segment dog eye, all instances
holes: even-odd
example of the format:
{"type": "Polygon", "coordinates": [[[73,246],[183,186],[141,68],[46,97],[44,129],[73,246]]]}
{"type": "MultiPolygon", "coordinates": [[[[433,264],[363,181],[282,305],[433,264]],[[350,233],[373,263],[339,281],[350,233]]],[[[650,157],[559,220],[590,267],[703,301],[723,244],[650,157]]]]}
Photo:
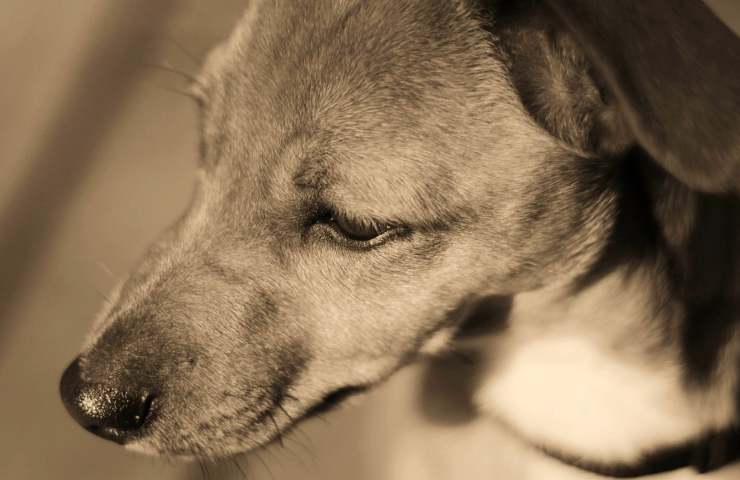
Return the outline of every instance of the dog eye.
{"type": "Polygon", "coordinates": [[[326,228],[333,239],[351,247],[367,248],[377,246],[381,244],[406,230],[402,227],[392,223],[367,220],[354,219],[344,215],[331,211],[326,210],[320,215],[319,219],[316,223],[326,228]]]}
{"type": "Polygon", "coordinates": [[[339,231],[347,238],[356,241],[361,241],[366,242],[378,237],[390,231],[395,227],[387,223],[379,225],[371,222],[361,222],[349,219],[340,215],[335,214],[330,220],[339,231]]]}

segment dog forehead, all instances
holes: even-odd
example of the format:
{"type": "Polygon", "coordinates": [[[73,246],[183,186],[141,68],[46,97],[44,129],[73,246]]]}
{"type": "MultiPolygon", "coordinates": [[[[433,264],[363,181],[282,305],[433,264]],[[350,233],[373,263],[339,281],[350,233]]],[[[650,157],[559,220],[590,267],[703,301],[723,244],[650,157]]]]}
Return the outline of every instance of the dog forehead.
{"type": "Polygon", "coordinates": [[[439,205],[456,186],[453,170],[463,175],[464,163],[482,155],[476,145],[491,134],[490,119],[482,116],[487,106],[502,100],[496,97],[507,91],[502,66],[493,57],[490,42],[470,11],[453,1],[397,1],[361,2],[320,0],[315,2],[253,2],[231,39],[210,57],[203,76],[211,105],[211,137],[230,144],[231,158],[259,176],[281,170],[301,184],[335,184],[335,193],[351,203],[364,203],[370,209],[394,202],[404,205],[410,197],[439,205]]]}
{"type": "Polygon", "coordinates": [[[431,0],[426,1],[410,0],[363,2],[317,0],[313,2],[253,2],[232,37],[210,55],[200,79],[199,88],[208,99],[214,112],[228,112],[230,117],[241,119],[242,135],[256,137],[268,130],[296,131],[316,122],[325,128],[342,129],[348,135],[390,122],[405,127],[422,126],[429,117],[459,116],[465,108],[479,107],[488,100],[497,80],[503,81],[502,68],[493,58],[490,42],[473,13],[456,6],[456,2],[431,0]]]}

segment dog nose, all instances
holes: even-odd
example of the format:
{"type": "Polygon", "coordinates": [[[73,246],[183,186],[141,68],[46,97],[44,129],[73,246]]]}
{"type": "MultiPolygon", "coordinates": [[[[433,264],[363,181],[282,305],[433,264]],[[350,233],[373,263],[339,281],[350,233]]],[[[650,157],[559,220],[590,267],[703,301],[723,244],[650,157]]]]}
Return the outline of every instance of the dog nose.
{"type": "Polygon", "coordinates": [[[122,444],[132,437],[145,423],[149,412],[153,396],[146,392],[132,392],[111,384],[86,382],[81,378],[79,356],[67,368],[63,374],[60,383],[60,393],[64,404],[68,412],[82,427],[95,434],[106,439],[122,444]]]}

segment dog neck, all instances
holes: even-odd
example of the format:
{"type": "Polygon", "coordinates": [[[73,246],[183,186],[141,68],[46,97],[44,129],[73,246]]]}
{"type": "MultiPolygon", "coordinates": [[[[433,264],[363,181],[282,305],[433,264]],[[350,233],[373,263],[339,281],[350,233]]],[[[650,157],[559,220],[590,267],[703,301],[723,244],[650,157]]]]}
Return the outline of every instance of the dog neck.
{"type": "Polygon", "coordinates": [[[569,287],[545,288],[515,296],[507,328],[486,343],[489,360],[477,398],[479,406],[530,442],[563,459],[578,459],[582,465],[634,465],[665,452],[690,451],[705,438],[726,438],[738,421],[737,381],[740,352],[738,309],[738,198],[700,195],[650,171],[646,181],[631,180],[622,186],[623,205],[613,244],[589,273],[569,287]]]}

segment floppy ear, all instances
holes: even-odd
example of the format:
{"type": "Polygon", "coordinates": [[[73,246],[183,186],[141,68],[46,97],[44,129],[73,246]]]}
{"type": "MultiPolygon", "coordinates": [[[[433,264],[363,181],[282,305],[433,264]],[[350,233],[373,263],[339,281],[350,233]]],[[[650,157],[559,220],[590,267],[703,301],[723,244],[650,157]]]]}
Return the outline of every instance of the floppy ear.
{"type": "Polygon", "coordinates": [[[602,155],[620,154],[636,143],[641,145],[662,167],[691,188],[714,192],[740,190],[740,40],[699,0],[487,0],[483,8],[492,11],[492,30],[507,54],[512,79],[525,105],[539,122],[556,136],[576,147],[602,155]]]}
{"type": "Polygon", "coordinates": [[[630,131],[641,145],[661,166],[690,187],[711,192],[740,190],[740,39],[699,0],[545,0],[583,49],[600,78],[615,97],[617,105],[630,131]]]}

